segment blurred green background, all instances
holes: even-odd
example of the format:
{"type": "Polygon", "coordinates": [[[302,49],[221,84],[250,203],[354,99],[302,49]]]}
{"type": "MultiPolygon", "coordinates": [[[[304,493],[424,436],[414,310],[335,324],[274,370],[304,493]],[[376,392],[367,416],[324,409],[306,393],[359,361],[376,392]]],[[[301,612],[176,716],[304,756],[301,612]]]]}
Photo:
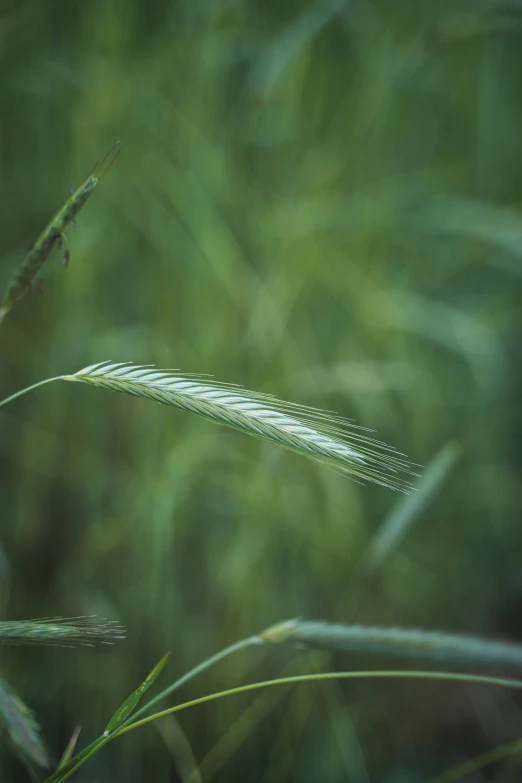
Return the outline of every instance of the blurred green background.
{"type": "MultiPolygon", "coordinates": [[[[1,652],[1,670],[35,711],[56,762],[77,723],[83,725],[80,746],[93,738],[166,650],[173,651],[163,684],[227,644],[296,615],[335,621],[416,626],[522,638],[522,537],[520,525],[522,194],[522,3],[379,0],[94,0],[81,3],[4,0],[0,7],[0,282],[3,288],[30,243],[101,156],[120,138],[126,147],[70,230],[71,266],[64,272],[57,252],[45,267],[44,294],[32,290],[1,326],[1,397],[38,380],[108,359],[180,368],[352,417],[425,467],[413,500],[375,486],[362,487],[296,455],[143,400],[70,384],[52,384],[0,411],[0,571],[4,617],[94,614],[118,618],[128,627],[128,640],[101,651],[11,648],[1,652]]],[[[112,743],[78,774],[81,781],[329,781],[413,783],[521,734],[522,700],[509,692],[444,684],[356,683],[309,685],[217,701],[112,743]],[[189,775],[191,752],[199,764],[199,777],[189,775]]],[[[233,657],[184,688],[183,699],[281,673],[390,665],[390,661],[256,650],[233,657]]],[[[522,763],[513,758],[467,780],[520,781],[522,763]]],[[[0,775],[3,781],[26,779],[5,742],[0,751],[0,775]]]]}

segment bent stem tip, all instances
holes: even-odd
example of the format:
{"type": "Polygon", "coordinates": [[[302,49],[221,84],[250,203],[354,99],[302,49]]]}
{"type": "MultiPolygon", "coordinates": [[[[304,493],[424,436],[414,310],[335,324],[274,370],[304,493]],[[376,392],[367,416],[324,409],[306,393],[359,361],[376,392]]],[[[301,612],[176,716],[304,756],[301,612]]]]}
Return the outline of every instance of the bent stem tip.
{"type": "MultiPolygon", "coordinates": [[[[0,401],[0,407],[5,405],[30,391],[39,387],[57,380],[62,380],[64,376],[58,376],[46,379],[24,388],[4,399],[0,401]]],[[[1,323],[1,317],[0,320],[1,323]]]]}

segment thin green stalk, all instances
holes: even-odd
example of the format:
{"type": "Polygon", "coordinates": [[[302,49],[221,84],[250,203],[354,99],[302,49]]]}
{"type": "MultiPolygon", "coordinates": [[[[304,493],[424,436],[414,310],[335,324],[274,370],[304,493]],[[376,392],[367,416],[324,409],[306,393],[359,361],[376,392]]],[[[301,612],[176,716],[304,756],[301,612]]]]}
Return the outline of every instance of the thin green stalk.
{"type": "Polygon", "coordinates": [[[126,720],[123,727],[128,725],[140,715],[181,687],[196,676],[228,656],[247,647],[260,644],[260,638],[256,636],[251,636],[233,644],[202,662],[162,691],[150,700],[132,715],[132,717],[126,720]]]}
{"type": "Polygon", "coordinates": [[[0,407],[10,402],[32,390],[44,385],[58,380],[62,380],[62,376],[57,376],[52,378],[46,379],[23,389],[0,401],[0,407]]]}
{"type": "Polygon", "coordinates": [[[516,680],[483,675],[464,674],[453,672],[434,672],[418,670],[374,670],[366,671],[331,672],[302,675],[296,675],[244,685],[198,698],[167,709],[121,727],[113,736],[119,736],[167,715],[195,706],[213,701],[222,698],[277,685],[285,685],[311,681],[319,681],[341,679],[420,679],[491,685],[502,687],[522,688],[522,680],[516,680]]]}
{"type": "MultiPolygon", "coordinates": [[[[235,643],[222,650],[199,664],[162,691],[138,710],[122,724],[122,728],[127,726],[134,720],[141,715],[159,701],[169,695],[197,675],[228,656],[249,646],[260,644],[260,638],[256,636],[251,636],[235,643]]],[[[95,740],[76,756],[77,764],[71,769],[66,768],[67,775],[71,774],[88,760],[95,753],[116,735],[117,731],[107,736],[103,736],[95,740]]],[[[68,778],[60,776],[66,773],[60,769],[44,782],[47,783],[57,783],[68,778]]],[[[73,763],[74,759],[69,764],[73,763]]]]}
{"type": "MultiPolygon", "coordinates": [[[[74,765],[62,774],[58,771],[48,778],[44,783],[63,783],[93,755],[105,745],[117,737],[162,718],[183,710],[222,698],[278,685],[288,685],[297,683],[341,679],[418,679],[455,682],[469,682],[500,687],[522,688],[522,681],[482,675],[463,674],[451,672],[435,672],[416,670],[377,670],[368,671],[331,672],[292,676],[249,684],[201,697],[172,707],[123,726],[109,736],[98,739],[82,752],[74,765]]],[[[244,644],[249,640],[244,640],[244,644]]]]}

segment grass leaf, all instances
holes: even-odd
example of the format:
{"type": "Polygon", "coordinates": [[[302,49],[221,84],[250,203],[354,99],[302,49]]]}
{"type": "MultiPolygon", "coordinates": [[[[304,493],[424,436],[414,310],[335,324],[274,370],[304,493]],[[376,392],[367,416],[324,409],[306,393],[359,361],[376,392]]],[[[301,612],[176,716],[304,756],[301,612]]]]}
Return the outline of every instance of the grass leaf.
{"type": "Polygon", "coordinates": [[[74,731],[69,741],[59,762],[57,769],[59,770],[63,768],[71,759],[75,749],[79,736],[81,730],[81,726],[77,726],[74,731]]]}
{"type": "Polygon", "coordinates": [[[105,737],[109,736],[112,732],[119,728],[125,720],[133,711],[139,702],[144,693],[151,687],[163,669],[170,654],[168,651],[156,665],[141,685],[126,699],[114,714],[107,726],[104,732],[105,737]]]}
{"type": "Polygon", "coordinates": [[[420,519],[426,508],[440,490],[443,483],[453,468],[461,453],[461,447],[456,442],[448,442],[439,452],[425,470],[425,475],[416,485],[416,492],[406,497],[401,497],[372,539],[362,565],[365,571],[372,573],[377,570],[388,557],[396,550],[403,538],[416,521],[420,519]]]}

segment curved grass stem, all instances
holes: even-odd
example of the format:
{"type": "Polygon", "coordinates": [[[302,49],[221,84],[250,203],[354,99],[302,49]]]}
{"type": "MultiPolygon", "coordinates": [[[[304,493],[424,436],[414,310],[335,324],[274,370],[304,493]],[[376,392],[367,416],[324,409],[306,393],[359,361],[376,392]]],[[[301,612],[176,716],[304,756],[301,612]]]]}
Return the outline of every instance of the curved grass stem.
{"type": "Polygon", "coordinates": [[[62,376],[57,376],[52,378],[46,379],[23,389],[19,391],[0,401],[0,407],[13,401],[19,397],[39,387],[57,380],[62,380],[62,376]]]}
{"type": "MultiPolygon", "coordinates": [[[[181,677],[150,700],[138,710],[122,724],[122,728],[128,726],[133,721],[157,703],[199,674],[230,655],[249,646],[261,644],[260,636],[252,636],[241,640],[223,649],[210,658],[206,659],[181,677]]],[[[117,735],[117,731],[107,736],[103,736],[95,740],[68,763],[64,769],[57,770],[45,783],[62,783],[103,746],[117,735]]]]}
{"type": "Polygon", "coordinates": [[[135,720],[138,716],[143,714],[149,709],[199,674],[230,655],[247,647],[260,644],[260,637],[251,636],[233,644],[207,659],[192,669],[151,699],[131,716],[122,726],[126,726],[135,720]]]}
{"type": "Polygon", "coordinates": [[[57,772],[45,781],[45,783],[65,783],[86,761],[106,744],[115,738],[174,713],[219,699],[278,685],[289,685],[306,682],[316,682],[339,679],[416,679],[480,684],[501,687],[522,688],[522,680],[518,680],[481,675],[415,670],[376,670],[374,671],[357,671],[329,672],[291,676],[248,684],[208,695],[182,703],[139,720],[133,720],[108,736],[95,741],[76,758],[66,770],[57,772]]]}
{"type": "Polygon", "coordinates": [[[248,684],[212,694],[180,704],[136,721],[120,728],[113,736],[119,736],[162,717],[195,706],[222,698],[277,685],[287,685],[306,682],[340,679],[418,679],[490,685],[502,687],[522,688],[522,680],[518,680],[481,675],[463,674],[455,672],[434,672],[419,670],[371,670],[367,671],[328,672],[300,675],[296,675],[248,684]]]}

